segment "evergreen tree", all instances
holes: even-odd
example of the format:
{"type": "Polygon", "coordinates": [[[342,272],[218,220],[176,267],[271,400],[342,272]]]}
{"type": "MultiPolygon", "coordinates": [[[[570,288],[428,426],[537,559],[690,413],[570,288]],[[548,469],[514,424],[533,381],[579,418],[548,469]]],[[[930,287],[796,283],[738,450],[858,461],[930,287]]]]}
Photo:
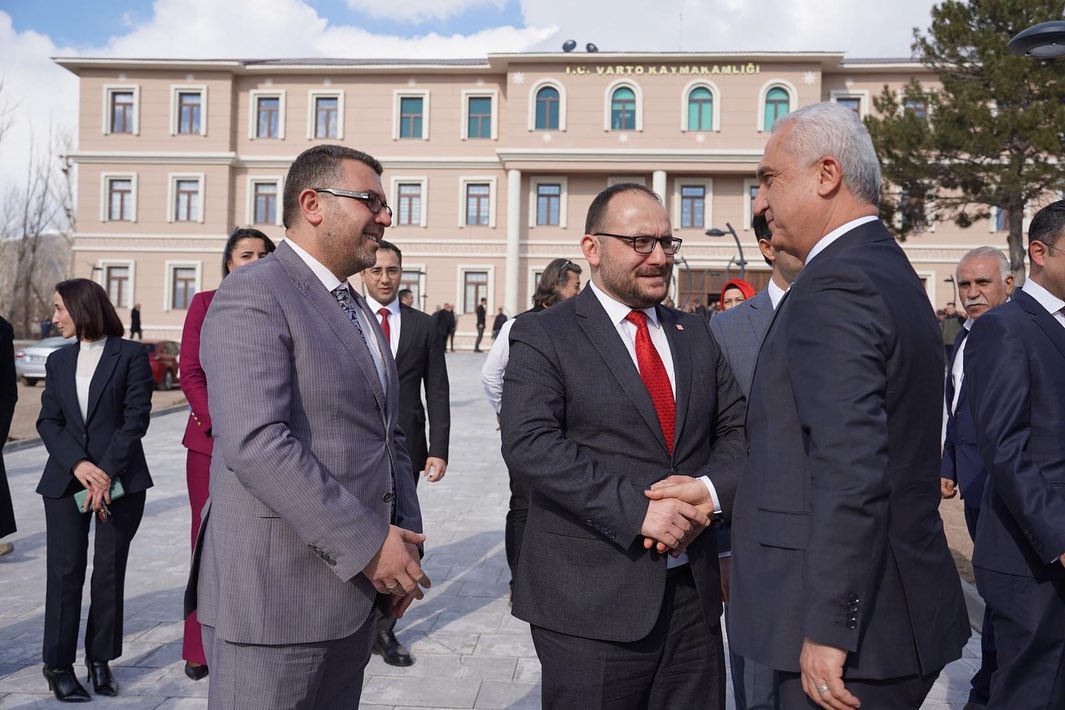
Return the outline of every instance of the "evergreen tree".
{"type": "Polygon", "coordinates": [[[1060,163],[1065,145],[1065,61],[1039,60],[1012,55],[1006,46],[1014,35],[1032,25],[1061,18],[1065,5],[1061,0],[947,0],[932,8],[932,21],[926,33],[914,28],[913,57],[938,73],[941,87],[923,86],[916,78],[899,93],[886,88],[874,102],[878,115],[865,119],[882,162],[885,184],[880,214],[900,239],[923,230],[929,220],[952,220],[960,227],[969,227],[975,220],[992,218],[994,208],[1005,211],[1011,269],[1023,281],[1025,251],[1023,221],[1026,206],[1038,208],[1065,189],[1065,169],[1060,163]]]}

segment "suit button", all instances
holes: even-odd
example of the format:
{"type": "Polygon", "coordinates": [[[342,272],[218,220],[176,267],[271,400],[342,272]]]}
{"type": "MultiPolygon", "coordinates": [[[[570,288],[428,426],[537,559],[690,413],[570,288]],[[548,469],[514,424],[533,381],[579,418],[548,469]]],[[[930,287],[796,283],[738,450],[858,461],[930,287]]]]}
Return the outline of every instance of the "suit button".
{"type": "Polygon", "coordinates": [[[383,494],[382,499],[385,502],[391,502],[393,498],[393,494],[390,491],[383,494]]]}

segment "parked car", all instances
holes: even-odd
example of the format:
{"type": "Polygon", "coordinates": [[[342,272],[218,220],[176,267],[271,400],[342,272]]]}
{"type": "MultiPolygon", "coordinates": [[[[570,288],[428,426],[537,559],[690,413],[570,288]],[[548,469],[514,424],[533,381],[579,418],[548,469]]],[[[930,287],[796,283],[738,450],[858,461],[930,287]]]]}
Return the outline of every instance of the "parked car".
{"type": "Polygon", "coordinates": [[[177,342],[166,340],[144,340],[143,343],[148,352],[154,381],[157,387],[164,391],[169,391],[177,383],[179,370],[178,363],[180,348],[177,342]]]}
{"type": "Polygon", "coordinates": [[[32,387],[36,385],[39,380],[44,380],[46,372],[45,367],[48,356],[57,349],[76,342],[75,338],[49,337],[36,342],[26,347],[17,350],[15,354],[16,373],[25,385],[32,387]]]}

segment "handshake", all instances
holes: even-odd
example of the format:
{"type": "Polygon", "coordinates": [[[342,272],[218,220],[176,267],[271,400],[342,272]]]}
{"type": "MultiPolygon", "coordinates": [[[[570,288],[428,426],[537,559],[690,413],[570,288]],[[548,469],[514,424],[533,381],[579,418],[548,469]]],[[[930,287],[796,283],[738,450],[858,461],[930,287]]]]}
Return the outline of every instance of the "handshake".
{"type": "Polygon", "coordinates": [[[681,554],[692,541],[711,523],[716,505],[707,487],[701,479],[680,475],[673,475],[652,485],[645,493],[650,502],[640,532],[644,537],[644,549],[654,548],[660,553],[668,552],[674,556],[681,554]]]}

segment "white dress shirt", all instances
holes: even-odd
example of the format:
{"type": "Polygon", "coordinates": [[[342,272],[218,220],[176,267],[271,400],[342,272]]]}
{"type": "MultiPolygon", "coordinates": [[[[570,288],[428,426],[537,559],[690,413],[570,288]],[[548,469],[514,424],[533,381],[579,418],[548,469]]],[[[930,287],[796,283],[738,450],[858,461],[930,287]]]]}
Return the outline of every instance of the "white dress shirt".
{"type": "Polygon", "coordinates": [[[1021,289],[1036,300],[1065,328],[1065,301],[1055,296],[1042,286],[1041,286],[1028,277],[1021,289]]]}
{"type": "Polygon", "coordinates": [[[509,318],[503,325],[499,333],[493,342],[482,368],[481,378],[482,386],[488,401],[498,416],[501,410],[501,400],[505,370],[509,360],[509,334],[515,322],[516,318],[509,318]]]}
{"type": "Polygon", "coordinates": [[[77,397],[83,421],[87,420],[89,401],[89,390],[93,377],[101,359],[108,338],[106,336],[94,341],[80,341],[76,367],[76,387],[77,397]]]}
{"type": "MultiPolygon", "coordinates": [[[[617,301],[599,289],[593,281],[589,281],[589,285],[603,307],[620,336],[637,370],[638,366],[635,343],[637,327],[626,318],[634,309],[617,301]]],[[[648,327],[652,342],[662,360],[669,378],[675,399],[676,395],[676,382],[675,369],[669,344],[655,308],[641,309],[646,314],[648,327]]],[[[721,512],[719,499],[712,481],[705,475],[699,478],[704,483],[713,501],[715,514],[721,512]]],[[[670,569],[690,562],[685,551],[676,557],[668,557],[666,567],[670,569]]]]}
{"type": "Polygon", "coordinates": [[[775,311],[781,301],[788,291],[780,288],[771,278],[767,287],[768,294],[771,301],[772,307],[775,311]]]}
{"type": "MultiPolygon", "coordinates": [[[[335,298],[332,292],[341,285],[348,286],[346,282],[341,281],[326,267],[291,239],[285,239],[287,243],[322,283],[329,293],[330,298],[335,298]]],[[[387,385],[386,368],[378,339],[373,336],[374,331],[364,312],[356,307],[356,315],[359,319],[371,357],[377,369],[382,388],[387,396],[387,385]]]]}
{"type": "MultiPolygon", "coordinates": [[[[960,396],[961,388],[964,378],[964,352],[967,341],[967,336],[958,346],[951,372],[953,391],[953,396],[951,404],[951,414],[955,413],[960,396]]],[[[970,331],[972,326],[975,321],[970,316],[963,325],[964,331],[970,331]]]]}
{"type": "Polygon", "coordinates": [[[379,312],[381,308],[386,308],[389,312],[388,325],[389,323],[389,346],[394,358],[397,353],[401,326],[400,313],[400,303],[398,298],[393,299],[392,303],[385,305],[380,303],[368,294],[365,298],[368,306],[377,318],[379,325],[383,319],[379,312]]]}
{"type": "Polygon", "coordinates": [[[817,242],[807,255],[804,262],[807,266],[815,257],[836,240],[851,230],[863,224],[880,219],[875,215],[867,215],[848,222],[825,235],[817,242]]]}

